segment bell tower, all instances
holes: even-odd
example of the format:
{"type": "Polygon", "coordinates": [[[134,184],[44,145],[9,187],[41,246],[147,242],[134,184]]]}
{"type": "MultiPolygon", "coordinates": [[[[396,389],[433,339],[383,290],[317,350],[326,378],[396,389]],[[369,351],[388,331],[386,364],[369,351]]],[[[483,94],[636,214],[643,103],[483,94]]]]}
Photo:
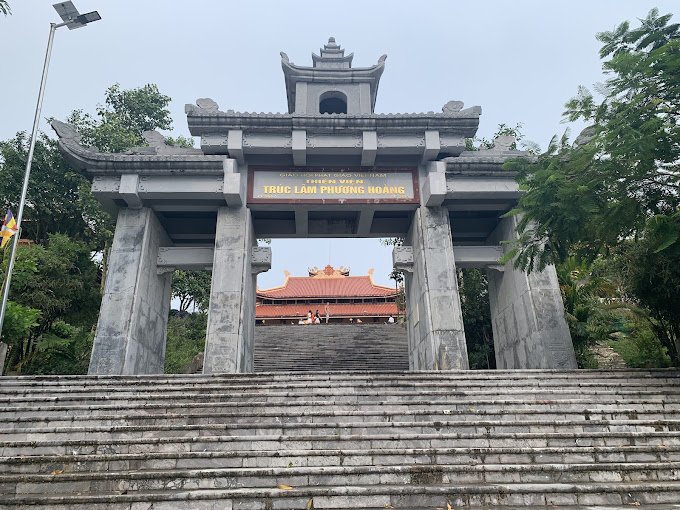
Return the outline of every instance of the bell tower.
{"type": "Polygon", "coordinates": [[[374,112],[379,80],[383,72],[386,55],[381,56],[376,65],[368,68],[352,68],[353,53],[345,57],[345,53],[332,36],[320,51],[320,56],[312,53],[313,67],[304,67],[293,64],[285,53],[281,52],[282,64],[285,80],[289,113],[308,115],[331,114],[366,115],[374,112]]]}

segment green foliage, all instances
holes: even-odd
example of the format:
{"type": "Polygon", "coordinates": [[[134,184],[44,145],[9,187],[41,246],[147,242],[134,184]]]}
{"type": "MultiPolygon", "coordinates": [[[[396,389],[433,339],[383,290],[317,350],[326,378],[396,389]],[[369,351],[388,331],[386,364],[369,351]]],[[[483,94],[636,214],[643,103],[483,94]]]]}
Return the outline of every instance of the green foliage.
{"type": "Polygon", "coordinates": [[[193,301],[199,310],[203,311],[207,310],[210,298],[211,276],[207,271],[182,271],[176,270],[173,275],[172,286],[172,297],[180,300],[180,312],[186,312],[193,301]]]}
{"type": "MultiPolygon", "coordinates": [[[[112,236],[113,221],[109,215],[101,211],[90,191],[91,185],[86,177],[72,169],[64,160],[58,148],[57,142],[42,135],[36,142],[35,150],[22,226],[22,238],[26,238],[40,244],[46,245],[51,234],[62,233],[76,240],[87,242],[94,249],[101,249],[105,241],[112,236]]],[[[0,173],[3,177],[0,181],[0,201],[17,213],[28,152],[29,140],[24,133],[18,133],[13,139],[0,143],[0,173]]]]}
{"type": "Polygon", "coordinates": [[[634,329],[631,335],[618,337],[614,340],[611,340],[607,343],[618,353],[619,353],[628,366],[635,368],[666,368],[671,366],[671,360],[667,353],[667,349],[663,346],[648,323],[639,320],[634,322],[634,329]]]}
{"type": "Polygon", "coordinates": [[[36,244],[19,248],[17,258],[35,264],[36,272],[23,278],[23,281],[13,281],[10,294],[17,303],[41,310],[42,314],[40,321],[39,333],[47,331],[56,320],[60,319],[73,324],[92,326],[96,321],[100,299],[98,280],[98,268],[92,260],[89,246],[83,242],[70,240],[67,236],[58,234],[50,237],[47,248],[36,244]]]}
{"type": "Polygon", "coordinates": [[[556,268],[565,310],[565,317],[570,330],[577,361],[580,368],[597,368],[597,363],[589,348],[597,342],[603,342],[609,339],[615,330],[616,317],[613,312],[618,306],[616,287],[606,278],[594,275],[590,265],[571,257],[556,268]]]}
{"type": "Polygon", "coordinates": [[[193,148],[194,146],[193,139],[189,138],[180,135],[174,138],[169,136],[165,137],[165,143],[169,146],[179,147],[184,148],[193,148]]]}
{"type": "Polygon", "coordinates": [[[17,367],[23,374],[44,375],[65,375],[87,374],[94,337],[92,332],[82,327],[78,328],[60,321],[54,323],[50,331],[42,334],[35,343],[35,347],[32,352],[18,363],[17,367]]]}
{"type": "Polygon", "coordinates": [[[602,58],[609,58],[602,65],[609,77],[599,89],[603,96],[599,103],[587,88],[580,87],[577,96],[566,103],[565,115],[569,121],[584,120],[592,126],[571,147],[566,135],[560,140],[553,139],[548,150],[535,161],[526,160],[509,162],[504,168],[518,172],[518,181],[527,192],[520,200],[521,221],[516,264],[526,269],[558,263],[574,252],[592,260],[599,254],[607,254],[612,247],[629,238],[639,238],[645,231],[654,232],[659,239],[655,249],[662,250],[678,243],[678,183],[680,176],[680,24],[669,24],[670,15],[660,16],[654,8],[638,29],[631,30],[628,23],[623,23],[612,32],[603,32],[597,36],[604,44],[600,53],[602,58]]]}
{"type": "MultiPolygon", "coordinates": [[[[89,246],[81,241],[72,241],[66,235],[51,235],[47,248],[36,244],[19,247],[17,255],[18,262],[10,291],[11,298],[17,305],[38,311],[29,330],[24,327],[22,335],[14,337],[9,358],[10,369],[34,370],[28,366],[36,360],[37,353],[44,353],[55,344],[46,343],[54,335],[63,339],[71,339],[77,345],[82,345],[84,341],[74,330],[69,330],[72,334],[65,335],[61,322],[77,325],[87,335],[96,322],[100,300],[98,277],[98,268],[92,260],[89,246]]],[[[41,364],[41,373],[53,373],[41,364]]],[[[55,365],[54,370],[64,370],[55,365]]],[[[65,349],[69,342],[62,342],[65,349]]]]}
{"type": "Polygon", "coordinates": [[[191,362],[196,355],[204,349],[207,321],[207,315],[203,313],[195,313],[193,314],[186,314],[183,318],[179,315],[171,315],[168,324],[165,361],[165,373],[169,374],[178,373],[182,373],[191,362]]]}
{"type": "Polygon", "coordinates": [[[648,236],[635,242],[629,241],[619,247],[613,270],[620,274],[620,284],[626,298],[648,310],[650,326],[665,348],[674,366],[680,365],[680,300],[677,293],[680,288],[680,243],[675,243],[663,250],[656,249],[659,240],[651,232],[648,236]]]}
{"type": "MultiPolygon", "coordinates": [[[[129,90],[121,90],[118,83],[106,90],[105,104],[97,107],[96,118],[80,110],[74,110],[67,121],[74,126],[81,135],[83,144],[93,146],[104,152],[122,152],[132,147],[147,145],[142,137],[142,132],[158,129],[169,129],[171,125],[170,111],[166,108],[170,101],[169,97],[161,94],[155,84],[148,84],[143,87],[129,90]]],[[[190,140],[179,136],[177,140],[171,140],[173,145],[176,141],[194,146],[190,140]]]]}
{"type": "Polygon", "coordinates": [[[491,140],[476,137],[465,140],[466,146],[466,151],[484,150],[493,148],[495,139],[501,136],[512,136],[515,140],[510,147],[511,150],[525,150],[533,154],[539,152],[538,146],[534,142],[528,141],[522,141],[525,137],[521,130],[522,128],[522,123],[517,123],[514,127],[500,122],[491,140]]]}
{"type": "MultiPolygon", "coordinates": [[[[9,345],[9,353],[6,361],[6,365],[11,365],[11,360],[15,354],[22,349],[22,342],[31,335],[33,331],[38,325],[38,320],[41,314],[40,310],[33,309],[29,307],[25,307],[8,300],[2,331],[2,341],[9,345]]],[[[4,374],[4,367],[0,367],[0,375],[4,374]]]]}
{"type": "Polygon", "coordinates": [[[494,350],[487,277],[481,269],[464,269],[459,272],[459,290],[468,354],[468,358],[471,369],[491,369],[496,367],[494,350]]]}

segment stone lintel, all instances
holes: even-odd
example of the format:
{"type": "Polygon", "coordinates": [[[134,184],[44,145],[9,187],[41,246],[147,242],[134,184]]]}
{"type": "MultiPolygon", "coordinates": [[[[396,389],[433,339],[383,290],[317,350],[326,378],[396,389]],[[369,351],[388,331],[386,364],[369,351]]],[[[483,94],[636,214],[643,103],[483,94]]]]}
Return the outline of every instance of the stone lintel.
{"type": "Polygon", "coordinates": [[[446,200],[467,199],[480,199],[489,200],[506,199],[516,200],[520,198],[522,194],[518,184],[514,179],[514,175],[487,177],[483,176],[471,176],[453,175],[446,172],[446,200]]]}
{"type": "Polygon", "coordinates": [[[251,271],[254,275],[270,270],[272,262],[272,253],[270,247],[258,247],[252,247],[251,258],[251,271]]]}
{"type": "Polygon", "coordinates": [[[159,269],[167,268],[181,270],[203,270],[207,268],[212,269],[212,264],[214,256],[214,249],[211,247],[160,247],[158,251],[157,265],[159,269]]]}
{"type": "Polygon", "coordinates": [[[454,255],[456,266],[462,268],[491,268],[495,269],[498,265],[498,261],[504,254],[501,246],[497,245],[482,245],[478,246],[454,246],[454,255]]]}
{"type": "Polygon", "coordinates": [[[373,166],[375,162],[376,157],[378,148],[377,135],[376,131],[364,131],[362,135],[362,153],[361,166],[373,166]]]}
{"type": "Polygon", "coordinates": [[[201,136],[201,148],[205,154],[223,154],[228,151],[228,135],[218,133],[214,134],[209,134],[207,133],[201,136]]]}
{"type": "Polygon", "coordinates": [[[395,246],[392,253],[393,265],[394,268],[400,271],[411,273],[413,272],[414,257],[413,248],[412,246],[395,246]]]}
{"type": "Polygon", "coordinates": [[[293,130],[292,133],[292,149],[294,165],[299,166],[306,166],[307,135],[306,130],[293,130]]]}

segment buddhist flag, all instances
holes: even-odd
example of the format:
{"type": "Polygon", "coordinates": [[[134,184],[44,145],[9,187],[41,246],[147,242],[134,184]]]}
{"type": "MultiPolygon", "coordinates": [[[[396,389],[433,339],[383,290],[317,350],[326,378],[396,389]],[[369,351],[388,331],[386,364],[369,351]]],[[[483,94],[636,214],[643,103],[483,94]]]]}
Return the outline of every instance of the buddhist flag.
{"type": "Polygon", "coordinates": [[[0,235],[2,239],[0,246],[0,248],[4,248],[5,245],[13,235],[17,233],[18,229],[16,223],[12,214],[10,210],[8,209],[3,223],[0,231],[0,235]]]}

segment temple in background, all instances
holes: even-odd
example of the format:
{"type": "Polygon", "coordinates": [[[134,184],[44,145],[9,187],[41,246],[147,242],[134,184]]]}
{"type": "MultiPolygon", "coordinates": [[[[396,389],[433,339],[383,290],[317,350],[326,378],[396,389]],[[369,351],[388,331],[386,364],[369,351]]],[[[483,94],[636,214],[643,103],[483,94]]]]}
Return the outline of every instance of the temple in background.
{"type": "Polygon", "coordinates": [[[368,274],[364,276],[350,276],[350,269],[342,267],[336,269],[328,264],[324,269],[310,268],[308,276],[300,277],[291,276],[288,271],[284,271],[285,280],[282,286],[257,291],[256,304],[256,318],[258,324],[297,324],[301,320],[306,319],[309,309],[314,313],[318,310],[324,324],[325,322],[325,303],[329,304],[330,323],[346,323],[360,321],[364,323],[386,322],[390,316],[397,317],[398,311],[396,301],[398,291],[394,288],[378,285],[373,280],[373,269],[369,269],[368,274]]]}

